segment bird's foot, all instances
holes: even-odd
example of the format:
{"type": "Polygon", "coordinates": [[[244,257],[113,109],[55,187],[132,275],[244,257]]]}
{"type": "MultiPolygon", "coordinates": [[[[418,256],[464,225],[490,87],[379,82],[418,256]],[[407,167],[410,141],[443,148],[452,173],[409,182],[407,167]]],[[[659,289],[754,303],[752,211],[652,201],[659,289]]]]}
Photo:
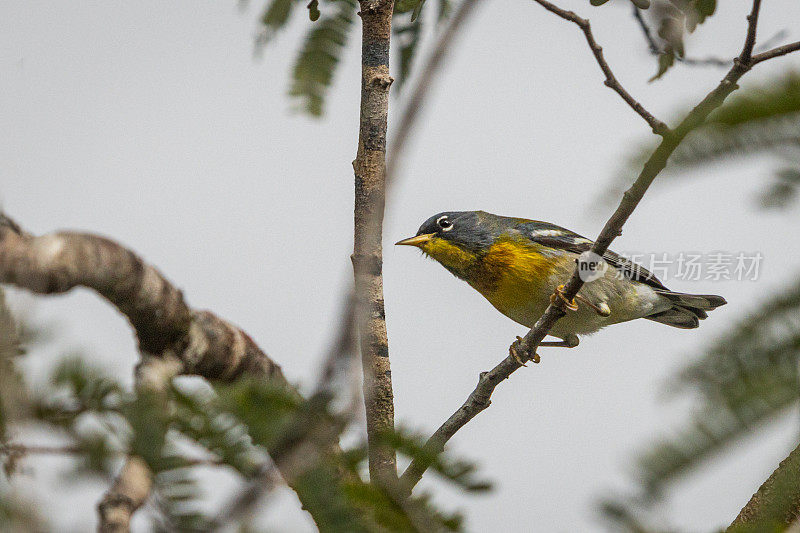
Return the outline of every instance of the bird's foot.
{"type": "Polygon", "coordinates": [[[573,348],[578,346],[580,341],[577,335],[573,334],[570,334],[560,341],[544,341],[539,344],[539,346],[554,347],[558,347],[573,348]]]}
{"type": "MultiPolygon", "coordinates": [[[[509,350],[509,354],[522,366],[527,367],[524,360],[520,357],[519,348],[524,338],[517,336],[515,341],[510,345],[509,350]]],[[[531,358],[532,361],[537,365],[540,361],[540,357],[535,351],[531,358]]]]}
{"type": "Polygon", "coordinates": [[[611,312],[610,308],[606,302],[601,302],[596,305],[583,296],[578,294],[575,299],[579,301],[584,303],[595,311],[598,315],[602,317],[606,317],[610,316],[611,312]]]}
{"type": "Polygon", "coordinates": [[[555,288],[554,294],[551,295],[550,298],[551,303],[561,306],[564,310],[577,311],[578,309],[578,305],[573,298],[572,302],[566,298],[563,293],[565,286],[562,284],[555,288]]]}

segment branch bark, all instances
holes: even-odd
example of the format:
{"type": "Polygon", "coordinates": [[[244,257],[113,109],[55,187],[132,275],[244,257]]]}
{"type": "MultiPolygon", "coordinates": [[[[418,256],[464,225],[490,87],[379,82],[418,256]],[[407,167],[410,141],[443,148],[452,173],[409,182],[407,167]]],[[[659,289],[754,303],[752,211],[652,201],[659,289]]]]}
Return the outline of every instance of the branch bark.
{"type": "Polygon", "coordinates": [[[638,114],[646,121],[656,135],[666,136],[669,132],[667,125],[655,117],[649,112],[634,98],[625,90],[617,79],[604,57],[601,46],[595,41],[589,21],[578,16],[574,12],[565,10],[545,0],[533,0],[547,10],[568,21],[575,23],[581,29],[598,64],[606,77],[604,84],[613,90],[638,114]]]}
{"type": "Polygon", "coordinates": [[[382,229],[385,201],[386,169],[385,162],[389,88],[393,80],[389,75],[389,47],[394,0],[361,0],[362,38],[362,70],[358,154],[353,164],[355,176],[354,235],[354,251],[352,257],[355,278],[356,318],[364,377],[364,392],[369,452],[369,468],[371,479],[393,481],[397,478],[395,452],[382,443],[384,433],[394,430],[394,405],[385,317],[382,274],[382,229]]]}
{"type": "MultiPolygon", "coordinates": [[[[217,381],[232,381],[245,375],[270,380],[280,386],[294,390],[285,378],[279,366],[266,355],[245,332],[208,311],[193,311],[185,302],[181,293],[163,275],[132,252],[109,239],[85,233],[61,232],[37,237],[24,232],[18,224],[0,212],[0,281],[41,294],[59,294],[80,286],[95,290],[128,318],[136,333],[143,362],[137,369],[137,387],[158,387],[164,378],[152,370],[167,364],[171,374],[191,374],[217,381]]],[[[101,531],[127,531],[130,518],[146,499],[153,482],[139,458],[131,457],[116,482],[100,504],[101,531]]],[[[298,465],[295,461],[276,464],[290,486],[297,477],[298,465]]]]}
{"type": "MultiPolygon", "coordinates": [[[[713,90],[683,118],[676,128],[663,136],[662,141],[647,160],[633,185],[625,192],[619,205],[608,221],[592,246],[591,251],[601,257],[616,237],[620,235],[624,224],[636,208],[653,181],[664,168],[669,157],[688,134],[703,123],[711,112],[722,105],[727,96],[737,89],[737,81],[752,68],[753,63],[750,57],[755,41],[755,35],[760,1],[755,0],[752,12],[748,18],[748,29],[744,47],[727,74],[713,90]]],[[[442,451],[447,441],[462,427],[490,405],[492,394],[496,386],[522,366],[510,355],[489,371],[481,374],[478,384],[461,407],[438,428],[426,443],[425,448],[433,457],[442,451]]],[[[514,344],[517,354],[524,360],[532,359],[538,346],[556,322],[566,314],[560,298],[556,304],[551,304],[525,337],[514,344]]],[[[414,460],[401,476],[401,486],[409,493],[418,482],[429,465],[426,461],[414,460]]],[[[568,301],[573,299],[583,285],[579,272],[580,265],[576,265],[573,274],[565,286],[563,293],[568,301]]],[[[557,14],[564,11],[550,4],[557,14]]],[[[534,0],[543,5],[543,0],[534,0]]]]}
{"type": "MultiPolygon", "coordinates": [[[[129,533],[132,516],[148,500],[153,484],[153,476],[146,462],[140,457],[130,456],[110,489],[103,496],[97,507],[99,519],[98,533],[129,533]]],[[[178,374],[182,366],[180,361],[171,357],[160,358],[147,356],[137,367],[135,374],[137,392],[145,392],[157,394],[164,394],[173,377],[178,374]]]]}
{"type": "Polygon", "coordinates": [[[748,530],[757,525],[761,526],[760,531],[771,530],[776,530],[775,525],[788,526],[800,518],[800,447],[798,445],[761,486],[741,511],[727,531],[731,532],[744,530],[748,530]]]}

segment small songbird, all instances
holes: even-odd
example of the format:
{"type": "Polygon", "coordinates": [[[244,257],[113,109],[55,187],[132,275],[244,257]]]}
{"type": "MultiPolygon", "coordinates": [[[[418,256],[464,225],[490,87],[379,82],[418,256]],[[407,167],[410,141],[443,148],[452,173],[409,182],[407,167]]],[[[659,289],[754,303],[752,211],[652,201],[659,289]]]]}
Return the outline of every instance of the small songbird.
{"type": "Polygon", "coordinates": [[[685,294],[671,291],[646,269],[610,251],[597,261],[600,267],[583,286],[573,302],[567,302],[560,292],[573,273],[577,257],[589,251],[592,241],[559,226],[545,222],[500,216],[481,211],[440,212],[424,222],[415,236],[400,241],[395,244],[415,246],[479,292],[499,311],[518,323],[531,328],[544,312],[554,295],[563,299],[570,312],[556,323],[549,333],[562,341],[542,342],[541,346],[576,347],[579,341],[578,335],[591,334],[608,325],[644,318],[679,328],[688,329],[699,327],[699,320],[707,317],[706,312],[726,303],[722,296],[685,294]]]}

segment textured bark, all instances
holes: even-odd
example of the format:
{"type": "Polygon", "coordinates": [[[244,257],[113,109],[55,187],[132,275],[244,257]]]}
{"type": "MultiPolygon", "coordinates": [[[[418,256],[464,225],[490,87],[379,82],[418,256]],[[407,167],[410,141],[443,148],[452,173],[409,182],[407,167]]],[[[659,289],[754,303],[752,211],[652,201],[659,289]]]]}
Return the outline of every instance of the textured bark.
{"type": "Polygon", "coordinates": [[[146,463],[138,457],[130,457],[123,468],[110,490],[106,493],[98,506],[99,519],[98,532],[103,533],[128,533],[130,529],[130,522],[133,515],[148,499],[153,483],[152,475],[146,463]]]}
{"type": "MultiPolygon", "coordinates": [[[[758,56],[752,56],[755,39],[760,1],[755,0],[748,21],[748,28],[744,46],[731,69],[716,87],[684,117],[675,129],[662,134],[662,141],[647,160],[635,182],[624,194],[619,206],[609,219],[590,250],[601,257],[616,237],[620,235],[624,224],[633,212],[654,180],[666,165],[669,157],[688,134],[702,124],[711,112],[721,106],[726,98],[738,88],[737,81],[753,67],[758,56]]],[[[490,406],[493,389],[522,366],[515,358],[509,355],[490,371],[481,374],[478,384],[461,407],[448,418],[429,439],[425,446],[432,455],[442,451],[447,441],[461,428],[478,414],[490,406]]],[[[533,359],[536,349],[556,322],[566,314],[562,299],[555,299],[556,303],[549,305],[545,312],[525,337],[512,345],[520,358],[524,360],[533,359]]],[[[420,460],[414,460],[402,475],[401,482],[404,490],[410,492],[419,481],[429,464],[420,460]]],[[[571,301],[583,285],[578,264],[565,286],[563,293],[567,301],[571,301]]],[[[566,11],[540,0],[535,0],[563,18],[572,20],[566,11]]]]}
{"type": "MultiPolygon", "coordinates": [[[[232,381],[244,375],[272,380],[279,385],[291,388],[278,365],[263,352],[246,333],[208,311],[195,311],[188,307],[181,293],[154,268],[143,261],[137,255],[109,239],[84,233],[62,232],[36,237],[25,232],[12,220],[0,212],[0,283],[7,283],[41,294],[65,293],[78,285],[92,289],[116,306],[129,320],[135,330],[143,360],[136,370],[136,389],[161,390],[174,374],[192,374],[219,381],[232,381]]],[[[100,531],[128,532],[130,517],[147,499],[152,483],[150,473],[141,459],[131,456],[111,489],[99,504],[100,531]]],[[[290,486],[298,474],[298,460],[276,460],[277,467],[290,486]]],[[[324,449],[338,453],[335,428],[322,427],[318,430],[329,438],[324,449]]]]}
{"type": "Polygon", "coordinates": [[[774,472],[761,486],[741,511],[728,530],[731,532],[749,529],[750,526],[760,525],[764,530],[775,531],[777,525],[787,526],[800,520],[800,445],[791,452],[787,458],[782,461],[774,472]]]}
{"type": "Polygon", "coordinates": [[[371,478],[391,480],[397,477],[395,451],[381,444],[382,435],[394,429],[394,406],[385,317],[382,278],[382,227],[384,214],[386,169],[385,164],[389,88],[393,80],[389,75],[389,47],[393,0],[362,0],[360,14],[362,21],[362,70],[359,138],[357,156],[353,164],[355,176],[354,237],[353,265],[355,278],[356,316],[364,378],[364,392],[369,450],[369,467],[371,478]]]}
{"type": "Polygon", "coordinates": [[[232,380],[244,374],[267,377],[286,383],[279,366],[267,357],[245,332],[207,311],[196,311],[189,308],[180,291],[152,266],[147,264],[133,252],[106,238],[84,233],[62,232],[36,237],[25,233],[12,221],[0,213],[0,281],[41,294],[63,293],[79,286],[93,289],[110,302],[126,316],[134,328],[142,355],[172,356],[182,363],[181,373],[199,375],[212,380],[232,380]]]}

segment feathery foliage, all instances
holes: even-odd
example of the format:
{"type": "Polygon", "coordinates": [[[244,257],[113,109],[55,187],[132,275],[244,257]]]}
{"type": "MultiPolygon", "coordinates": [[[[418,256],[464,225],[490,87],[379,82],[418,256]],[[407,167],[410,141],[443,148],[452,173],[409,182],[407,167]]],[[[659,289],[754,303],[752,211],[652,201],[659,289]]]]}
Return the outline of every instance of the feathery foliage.
{"type": "MultiPolygon", "coordinates": [[[[307,5],[312,24],[306,33],[292,70],[289,95],[298,101],[297,109],[319,118],[324,112],[325,99],[353,28],[358,6],[356,0],[326,0],[320,10],[319,0],[313,0],[307,5]]],[[[395,85],[398,91],[410,76],[413,61],[417,54],[422,37],[422,10],[426,2],[422,0],[398,0],[395,4],[393,34],[399,54],[399,66],[395,85]]],[[[298,0],[269,0],[261,19],[262,29],[256,42],[261,46],[266,45],[279,32],[287,26],[298,0]]],[[[436,21],[437,26],[448,19],[451,9],[450,0],[439,0],[436,21]]]]}
{"type": "MultiPolygon", "coordinates": [[[[83,359],[73,356],[65,359],[55,368],[48,384],[42,387],[35,401],[35,418],[67,436],[78,459],[76,471],[82,474],[111,474],[121,455],[133,454],[145,460],[154,476],[154,506],[158,513],[154,526],[159,531],[207,531],[224,525],[203,506],[197,467],[211,465],[231,468],[248,481],[278,463],[298,473],[292,484],[321,531],[422,531],[461,530],[461,516],[440,511],[425,492],[410,498],[401,497],[399,487],[378,486],[362,480],[368,454],[365,443],[340,454],[331,452],[348,423],[347,416],[332,414],[329,393],[318,393],[305,400],[292,390],[260,381],[245,379],[232,384],[219,384],[212,389],[188,388],[176,381],[164,392],[126,392],[120,384],[83,359]]],[[[465,491],[488,490],[489,484],[476,478],[474,464],[437,455],[426,456],[433,469],[465,491]]],[[[406,431],[384,436],[386,443],[413,460],[424,455],[424,440],[406,431]]]]}
{"type": "Polygon", "coordinates": [[[290,92],[290,96],[300,99],[303,110],[314,116],[322,116],[325,94],[331,83],[356,15],[356,0],[337,0],[333,2],[336,12],[322,16],[306,34],[304,44],[294,64],[290,92]]]}
{"type": "MultiPolygon", "coordinates": [[[[673,154],[664,176],[674,179],[691,169],[714,162],[723,161],[765,153],[780,158],[783,166],[776,172],[772,181],[762,191],[759,200],[762,207],[769,208],[789,207],[798,194],[800,186],[800,74],[790,71],[757,86],[738,93],[711,115],[705,124],[690,134],[673,154]]],[[[641,165],[651,145],[636,148],[630,156],[626,174],[641,165]]],[[[618,179],[614,187],[606,193],[608,198],[617,197],[630,178],[618,179]]]]}
{"type": "Polygon", "coordinates": [[[694,468],[701,460],[722,450],[735,439],[753,430],[760,423],[771,419],[789,406],[795,405],[800,395],[798,376],[798,364],[800,360],[800,282],[782,292],[741,321],[715,343],[700,360],[688,366],[674,381],[679,390],[689,388],[699,393],[701,405],[694,420],[678,437],[660,441],[640,458],[640,471],[644,487],[650,492],[656,491],[676,476],[694,468]]]}

